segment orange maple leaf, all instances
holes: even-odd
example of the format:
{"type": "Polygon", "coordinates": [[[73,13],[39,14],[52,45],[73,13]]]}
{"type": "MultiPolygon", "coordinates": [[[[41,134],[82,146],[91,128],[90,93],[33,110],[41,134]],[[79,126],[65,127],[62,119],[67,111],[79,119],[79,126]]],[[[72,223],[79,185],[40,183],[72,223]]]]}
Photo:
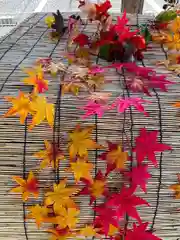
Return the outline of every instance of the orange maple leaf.
{"type": "Polygon", "coordinates": [[[50,127],[53,127],[54,123],[54,104],[48,103],[47,102],[46,97],[40,96],[34,96],[32,100],[30,106],[33,111],[32,116],[33,114],[32,122],[29,127],[29,130],[31,130],[35,127],[34,126],[38,125],[43,121],[46,119],[50,127]]]}
{"type": "Polygon", "coordinates": [[[12,103],[13,106],[3,115],[3,117],[16,116],[16,115],[20,116],[20,123],[23,124],[24,124],[26,117],[27,119],[28,113],[32,113],[32,108],[31,108],[29,95],[25,95],[23,92],[19,91],[19,93],[17,97],[5,97],[6,100],[12,103]]]}
{"type": "Polygon", "coordinates": [[[88,150],[100,148],[104,148],[102,146],[93,141],[90,137],[91,134],[94,127],[86,127],[81,129],[79,125],[77,125],[74,131],[70,133],[69,134],[69,145],[68,143],[70,159],[74,159],[78,154],[81,157],[87,156],[88,154],[88,150]]]}
{"type": "Polygon", "coordinates": [[[173,184],[169,187],[170,189],[175,191],[175,197],[176,199],[180,199],[180,174],[177,174],[178,182],[177,184],[173,184]]]}
{"type": "Polygon", "coordinates": [[[18,176],[13,176],[13,178],[12,179],[17,182],[20,186],[18,186],[10,190],[10,192],[15,193],[21,193],[23,201],[27,201],[29,197],[30,193],[31,194],[36,198],[37,198],[39,194],[38,187],[38,182],[34,175],[32,171],[30,171],[28,176],[27,180],[25,180],[22,178],[18,176]]]}
{"type": "Polygon", "coordinates": [[[55,212],[56,216],[48,219],[48,222],[55,224],[58,224],[60,229],[61,228],[63,229],[67,227],[70,229],[73,229],[79,221],[79,219],[77,217],[81,211],[76,208],[65,208],[60,205],[61,206],[56,207],[56,208],[55,212]]]}
{"type": "Polygon", "coordinates": [[[73,200],[73,199],[69,198],[73,195],[77,194],[79,191],[79,189],[74,187],[66,187],[66,185],[67,179],[61,180],[59,184],[54,184],[53,187],[54,192],[48,192],[44,195],[46,196],[45,203],[46,206],[53,205],[54,209],[58,208],[56,207],[58,206],[62,206],[66,207],[75,208],[76,206],[76,205],[73,200]]]}
{"type": "Polygon", "coordinates": [[[87,162],[87,160],[85,159],[78,158],[75,162],[72,162],[71,161],[70,166],[67,170],[67,171],[73,172],[74,176],[76,182],[79,182],[81,178],[87,179],[88,181],[92,182],[92,177],[90,173],[92,170],[94,165],[91,163],[87,162]]]}
{"type": "Polygon", "coordinates": [[[46,220],[48,216],[48,212],[49,212],[47,207],[43,206],[41,206],[38,204],[37,204],[34,206],[28,207],[28,210],[31,212],[27,214],[26,218],[29,219],[35,219],[36,223],[36,224],[38,228],[39,229],[42,223],[47,221],[44,220],[46,220]]]}
{"type": "Polygon", "coordinates": [[[23,81],[25,84],[34,86],[34,93],[42,93],[48,90],[48,80],[46,80],[44,79],[44,75],[43,70],[41,66],[36,66],[38,67],[35,67],[31,69],[25,69],[24,72],[26,72],[29,76],[29,77],[24,79],[23,81]]]}
{"type": "Polygon", "coordinates": [[[61,152],[56,144],[54,144],[54,145],[50,143],[46,140],[44,140],[45,148],[45,150],[42,150],[34,154],[35,157],[42,159],[40,166],[40,169],[46,168],[48,166],[52,166],[52,168],[57,168],[59,164],[59,161],[64,160],[65,160],[65,156],[63,155],[62,150],[61,152]]]}
{"type": "Polygon", "coordinates": [[[180,108],[180,101],[178,102],[177,102],[174,104],[172,105],[175,107],[180,108]]]}

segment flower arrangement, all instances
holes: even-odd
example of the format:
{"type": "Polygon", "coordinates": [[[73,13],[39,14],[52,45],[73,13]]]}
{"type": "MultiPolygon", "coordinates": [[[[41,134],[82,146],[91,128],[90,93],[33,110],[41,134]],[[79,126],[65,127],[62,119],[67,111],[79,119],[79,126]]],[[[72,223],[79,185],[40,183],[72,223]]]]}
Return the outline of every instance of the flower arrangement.
{"type": "MultiPolygon", "coordinates": [[[[28,207],[27,219],[34,219],[38,229],[42,227],[44,223],[52,223],[52,228],[46,230],[51,236],[50,240],[64,240],[70,237],[74,239],[83,239],[94,237],[101,239],[108,237],[114,240],[132,240],[136,239],[141,240],[147,239],[156,240],[161,239],[153,233],[153,229],[148,230],[149,222],[143,222],[136,207],[143,205],[149,208],[149,203],[135,193],[138,188],[147,193],[146,185],[151,176],[148,170],[150,164],[157,168],[158,164],[156,157],[157,152],[171,151],[172,147],[158,140],[159,131],[149,131],[144,127],[140,129],[139,134],[135,139],[135,145],[131,146],[109,141],[105,144],[100,144],[91,137],[95,127],[91,126],[84,127],[82,123],[67,133],[64,142],[65,151],[64,153],[57,142],[44,140],[44,148],[34,154],[34,158],[41,160],[40,164],[34,172],[30,171],[27,177],[14,176],[13,181],[18,185],[10,191],[21,195],[23,202],[27,202],[30,197],[39,198],[40,186],[37,175],[46,168],[51,168],[58,172],[62,161],[68,161],[68,168],[64,171],[71,173],[74,179],[74,186],[69,186],[66,178],[59,180],[44,193],[42,203],[28,207]],[[81,212],[75,198],[86,195],[90,197],[89,204],[95,212],[95,216],[92,222],[88,222],[83,226],[78,225],[81,212]],[[120,190],[112,193],[109,189],[108,180],[110,173],[114,171],[120,173],[124,181],[120,190]],[[93,177],[92,171],[95,167],[90,158],[89,151],[101,149],[102,153],[97,155],[98,161],[104,161],[106,165],[106,172],[99,169],[93,177]],[[97,199],[103,199],[103,204],[93,206],[97,199]],[[133,218],[133,225],[129,224],[129,218],[133,218]],[[136,165],[131,164],[135,157],[136,165]]],[[[139,66],[136,62],[143,59],[143,54],[152,35],[152,40],[164,44],[170,49],[179,49],[179,45],[175,41],[178,34],[179,16],[172,20],[168,29],[172,29],[173,36],[161,29],[159,33],[147,29],[131,31],[125,11],[122,17],[117,17],[117,22],[113,24],[111,15],[107,12],[111,7],[111,1],[107,0],[99,5],[80,0],[79,7],[87,17],[87,22],[97,22],[97,32],[92,36],[88,36],[81,31],[85,24],[79,16],[74,15],[70,16],[67,28],[64,24],[63,18],[59,11],[51,17],[47,17],[45,22],[52,31],[51,36],[60,39],[64,34],[68,34],[67,48],[63,58],[68,60],[68,66],[61,62],[55,62],[50,58],[38,59],[32,68],[23,70],[29,75],[23,80],[24,84],[31,85],[33,89],[30,93],[19,92],[18,97],[4,97],[13,105],[3,117],[19,116],[21,125],[30,117],[31,121],[28,121],[28,131],[31,131],[45,120],[53,130],[56,110],[54,105],[43,95],[48,89],[48,80],[45,79],[45,75],[61,76],[60,95],[73,94],[79,99],[87,100],[86,104],[80,108],[84,113],[80,118],[84,119],[93,116],[100,118],[108,111],[116,109],[120,114],[133,107],[141,114],[148,115],[143,105],[145,103],[152,104],[143,98],[119,96],[110,102],[111,92],[101,92],[101,88],[110,81],[106,77],[106,71],[112,68],[127,74],[126,86],[129,91],[139,92],[144,96],[150,96],[154,88],[163,91],[168,91],[168,85],[173,84],[165,75],[158,75],[154,69],[139,66]],[[94,55],[106,60],[109,65],[103,66],[98,64],[94,65],[91,59],[94,55]],[[87,93],[87,98],[82,95],[83,91],[87,93]]],[[[169,187],[175,191],[176,198],[180,199],[180,184],[178,183],[169,187]]],[[[177,102],[176,107],[180,106],[177,102]]]]}

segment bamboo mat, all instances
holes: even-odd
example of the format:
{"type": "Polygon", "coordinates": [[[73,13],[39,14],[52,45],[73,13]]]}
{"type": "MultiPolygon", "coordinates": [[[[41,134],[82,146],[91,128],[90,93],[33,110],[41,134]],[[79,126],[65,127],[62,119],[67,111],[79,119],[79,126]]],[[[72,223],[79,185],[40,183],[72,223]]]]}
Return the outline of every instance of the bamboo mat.
{"type": "MultiPolygon", "coordinates": [[[[103,118],[89,118],[83,122],[82,126],[95,124],[94,137],[99,143],[104,144],[106,140],[117,142],[121,140],[124,127],[128,139],[134,144],[134,137],[136,137],[140,128],[145,127],[150,130],[154,129],[159,130],[162,135],[162,141],[172,146],[173,151],[157,155],[159,166],[158,168],[150,168],[150,173],[153,175],[148,184],[148,194],[138,193],[151,204],[150,208],[142,207],[140,213],[143,220],[154,224],[154,229],[156,234],[166,240],[177,240],[180,235],[180,212],[175,211],[180,207],[180,201],[173,199],[172,194],[168,189],[168,186],[176,182],[176,175],[179,170],[180,173],[180,146],[179,119],[176,115],[177,110],[170,105],[179,99],[180,89],[180,85],[171,85],[167,93],[156,91],[152,93],[152,98],[144,97],[147,100],[149,100],[153,103],[144,105],[150,117],[146,117],[133,109],[125,114],[125,127],[124,124],[124,114],[117,114],[115,110],[105,114],[103,118]]],[[[53,136],[52,130],[44,123],[34,128],[31,132],[27,131],[27,126],[20,125],[18,118],[10,118],[4,119],[0,118],[0,240],[26,240],[37,239],[41,240],[48,239],[47,234],[41,230],[37,230],[34,222],[30,220],[24,223],[25,206],[19,197],[7,193],[14,185],[10,178],[15,175],[23,176],[23,170],[25,174],[30,170],[34,170],[39,162],[32,155],[36,152],[44,148],[43,139],[52,140],[53,136]]],[[[22,67],[31,67],[35,60],[40,57],[46,57],[50,56],[56,61],[60,60],[66,45],[67,35],[64,35],[60,43],[51,41],[48,35],[48,30],[44,22],[45,13],[33,14],[8,35],[0,39],[0,115],[7,111],[9,106],[3,99],[4,96],[11,95],[16,96],[19,89],[26,92],[30,91],[29,87],[23,85],[21,81],[26,75],[22,72],[22,67]]],[[[60,137],[68,131],[73,129],[76,124],[81,122],[80,115],[82,112],[76,109],[86,103],[82,100],[77,100],[74,96],[66,95],[58,99],[59,85],[60,80],[59,77],[52,78],[48,75],[45,77],[50,81],[47,96],[49,101],[56,104],[56,129],[55,138],[62,146],[60,137]]],[[[129,96],[133,95],[142,97],[142,94],[133,94],[124,87],[124,78],[113,70],[108,72],[107,79],[112,80],[112,84],[107,85],[103,91],[113,92],[112,98],[120,95],[129,96]]],[[[159,45],[152,45],[152,49],[145,53],[145,65],[153,68],[153,61],[164,58],[164,53],[159,45]]],[[[93,219],[93,213],[88,205],[89,199],[84,196],[77,198],[81,208],[81,220],[80,224],[86,223],[93,219]]],[[[43,193],[45,187],[55,181],[55,174],[49,170],[45,170],[39,177],[41,187],[41,193],[43,193]]],[[[121,187],[121,179],[119,174],[111,174],[109,180],[109,186],[113,189],[121,187]]],[[[98,160],[97,156],[100,152],[92,151],[90,154],[90,160],[96,164],[96,169],[104,169],[104,163],[98,160]]],[[[69,183],[73,183],[73,178],[71,174],[64,173],[64,168],[68,165],[64,162],[60,164],[59,173],[60,180],[68,175],[69,183]]],[[[163,68],[157,68],[158,73],[168,73],[169,79],[179,83],[179,79],[174,77],[163,68]]],[[[94,30],[94,25],[90,24],[84,30],[85,33],[92,34],[94,30]]],[[[136,29],[137,17],[130,15],[130,21],[136,29]]],[[[147,17],[139,16],[139,23],[143,23],[147,21],[147,17]]],[[[41,199],[27,203],[26,206],[36,203],[40,203],[41,199]]],[[[98,60],[98,64],[104,64],[103,60],[98,60]]]]}

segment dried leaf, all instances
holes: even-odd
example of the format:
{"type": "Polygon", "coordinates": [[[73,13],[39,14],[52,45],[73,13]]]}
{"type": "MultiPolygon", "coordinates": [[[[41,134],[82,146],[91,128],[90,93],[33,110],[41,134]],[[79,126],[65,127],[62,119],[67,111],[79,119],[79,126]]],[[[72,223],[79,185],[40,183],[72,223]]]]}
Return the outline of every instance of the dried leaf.
{"type": "Polygon", "coordinates": [[[38,182],[32,171],[30,171],[28,175],[27,180],[20,178],[22,177],[15,176],[12,178],[19,186],[16,187],[10,190],[10,192],[15,193],[20,193],[22,194],[22,198],[24,202],[28,200],[29,196],[32,195],[36,198],[37,198],[39,194],[38,187],[38,182]]]}

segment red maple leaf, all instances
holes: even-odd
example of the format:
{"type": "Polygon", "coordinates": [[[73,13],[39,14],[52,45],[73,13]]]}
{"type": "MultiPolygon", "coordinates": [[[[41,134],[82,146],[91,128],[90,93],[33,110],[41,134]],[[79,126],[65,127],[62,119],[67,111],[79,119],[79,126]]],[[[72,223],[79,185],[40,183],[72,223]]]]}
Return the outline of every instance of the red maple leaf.
{"type": "Polygon", "coordinates": [[[143,205],[149,205],[145,200],[135,195],[134,194],[135,188],[133,187],[127,188],[124,186],[123,186],[120,192],[121,193],[118,193],[112,194],[111,198],[108,200],[107,205],[109,206],[116,207],[118,210],[119,216],[123,216],[126,214],[131,217],[138,220],[140,223],[141,221],[141,220],[138,213],[136,209],[136,206],[143,205]]]}
{"type": "Polygon", "coordinates": [[[149,86],[152,88],[158,88],[162,90],[163,91],[167,91],[166,83],[167,84],[174,84],[174,82],[167,80],[165,75],[159,75],[159,76],[155,74],[151,75],[153,76],[150,76],[149,86]]]}
{"type": "Polygon", "coordinates": [[[119,228],[119,221],[122,219],[120,215],[119,215],[117,210],[107,207],[106,204],[101,204],[101,205],[95,208],[95,210],[98,214],[100,216],[97,216],[95,220],[94,225],[101,225],[102,229],[102,232],[107,236],[109,232],[110,224],[118,228],[119,228]]]}
{"type": "Polygon", "coordinates": [[[89,37],[86,35],[82,33],[80,34],[73,39],[73,42],[77,44],[81,47],[85,46],[83,45],[88,45],[89,43],[89,37]]]}
{"type": "Polygon", "coordinates": [[[82,180],[86,185],[80,192],[79,194],[84,195],[90,195],[90,205],[98,198],[102,196],[107,196],[108,192],[108,189],[106,185],[106,180],[105,176],[103,176],[102,172],[99,170],[93,181],[94,182],[90,182],[84,179],[82,180]]]}
{"type": "Polygon", "coordinates": [[[97,17],[95,18],[100,19],[101,19],[102,16],[108,17],[109,14],[107,12],[112,6],[110,1],[108,0],[106,0],[106,1],[98,5],[99,4],[95,4],[97,17]]]}
{"type": "Polygon", "coordinates": [[[156,168],[158,165],[155,154],[155,152],[162,152],[166,150],[170,150],[173,149],[169,146],[165,144],[157,142],[158,131],[147,131],[145,127],[140,130],[140,134],[137,138],[136,136],[136,145],[133,151],[136,152],[136,158],[139,164],[140,163],[147,157],[147,158],[153,163],[156,168]]]}
{"type": "Polygon", "coordinates": [[[129,230],[127,230],[125,238],[125,240],[161,240],[160,238],[154,235],[150,232],[146,230],[147,227],[149,223],[147,221],[146,223],[142,223],[138,226],[135,225],[137,224],[133,224],[133,229],[129,230]]]}
{"type": "Polygon", "coordinates": [[[140,187],[145,193],[146,191],[146,187],[147,181],[151,176],[147,170],[148,169],[148,165],[138,165],[140,166],[133,167],[131,172],[129,172],[125,173],[125,176],[131,179],[131,186],[135,188],[137,188],[137,186],[141,186],[140,187]]]}

